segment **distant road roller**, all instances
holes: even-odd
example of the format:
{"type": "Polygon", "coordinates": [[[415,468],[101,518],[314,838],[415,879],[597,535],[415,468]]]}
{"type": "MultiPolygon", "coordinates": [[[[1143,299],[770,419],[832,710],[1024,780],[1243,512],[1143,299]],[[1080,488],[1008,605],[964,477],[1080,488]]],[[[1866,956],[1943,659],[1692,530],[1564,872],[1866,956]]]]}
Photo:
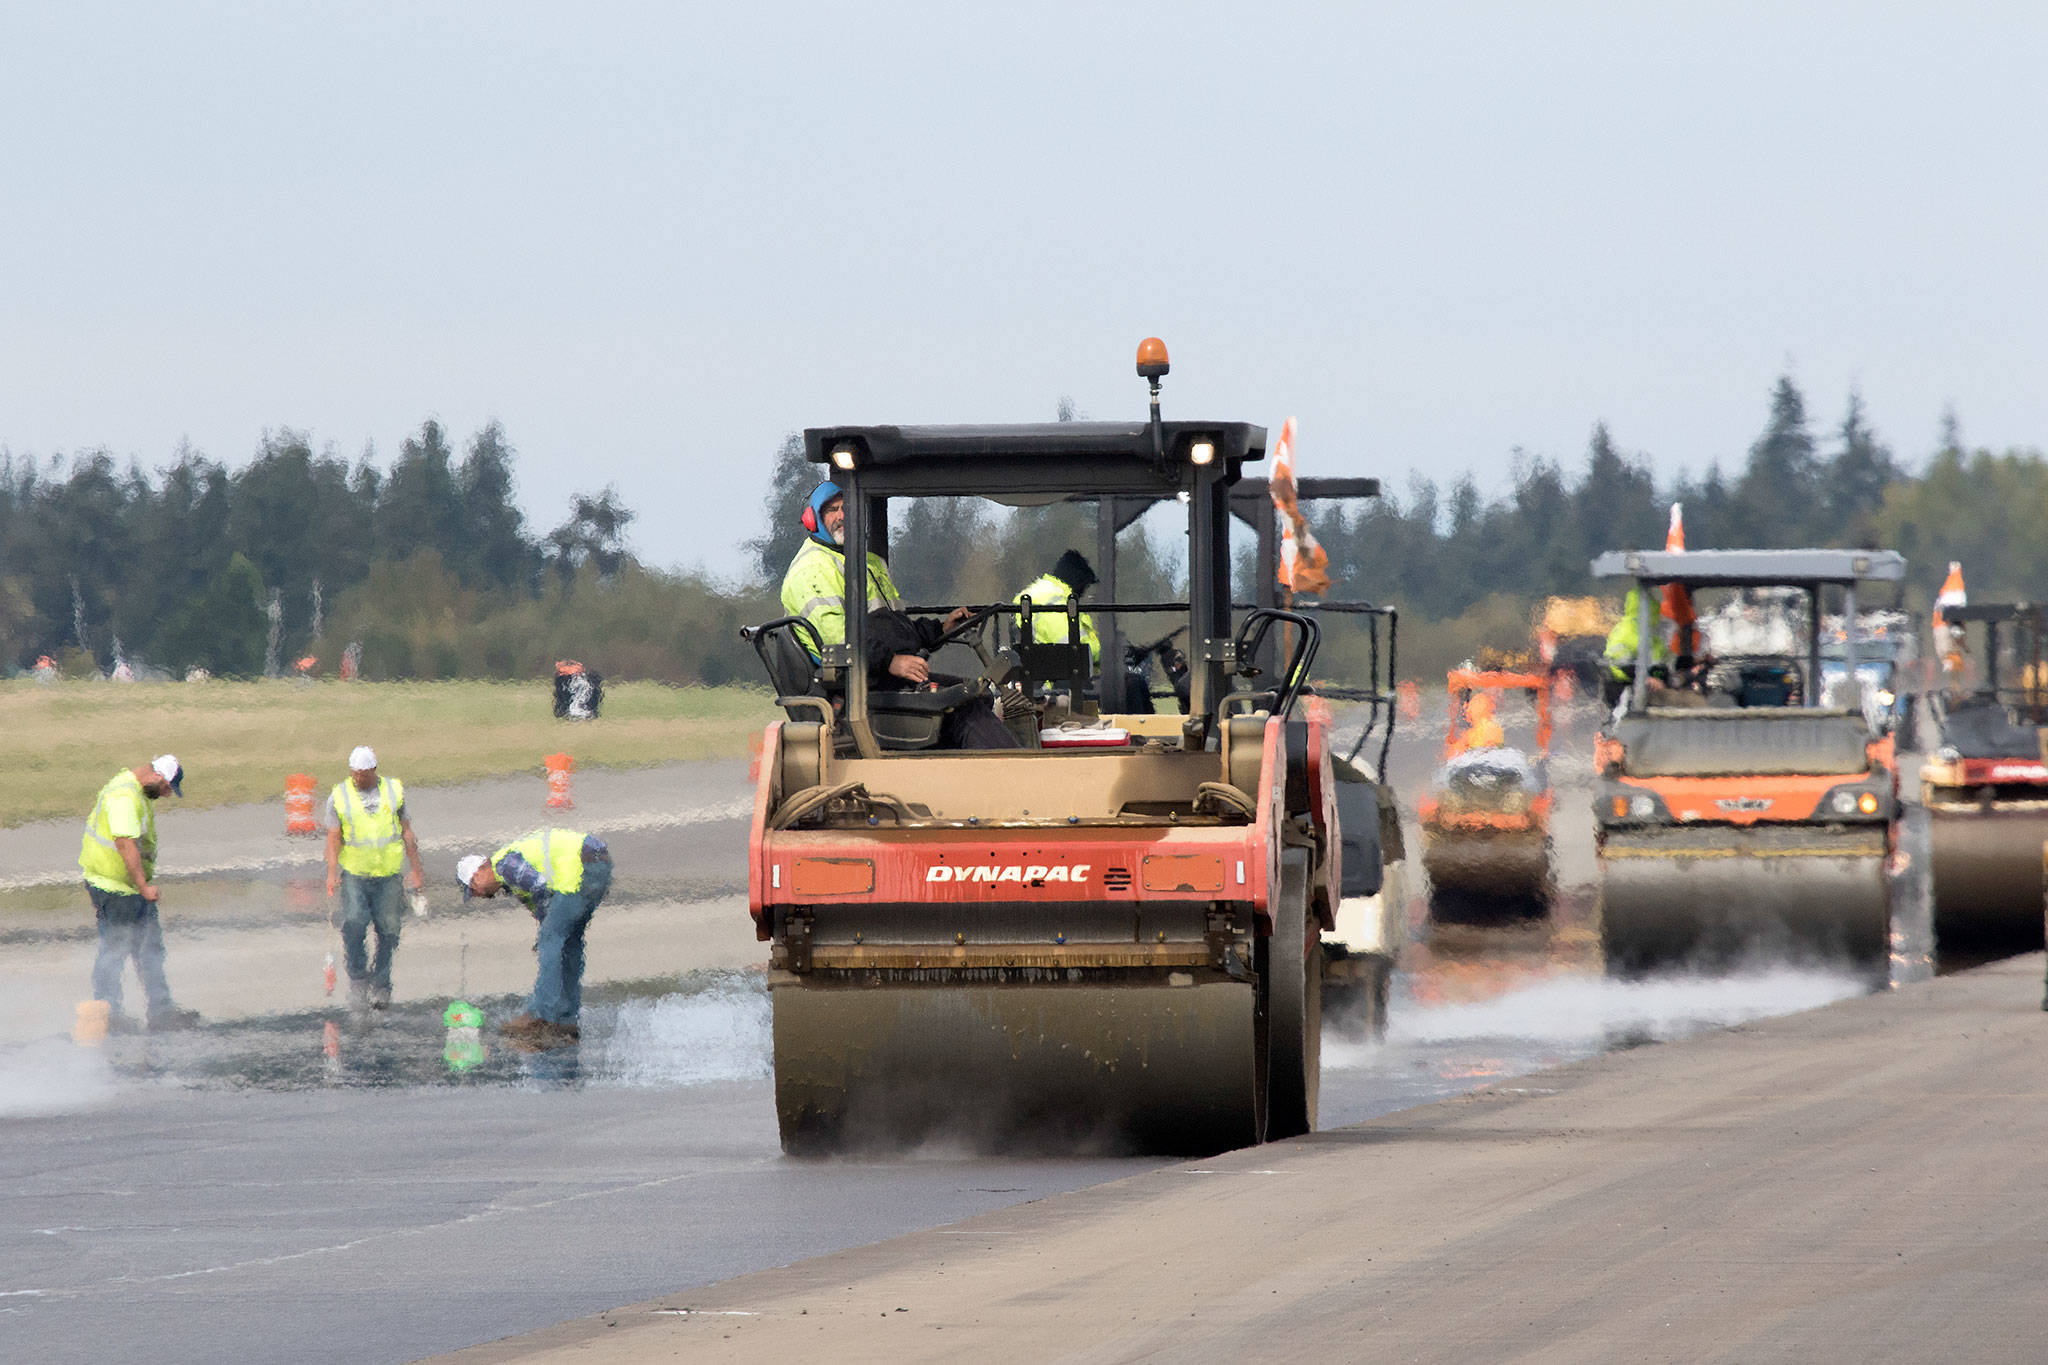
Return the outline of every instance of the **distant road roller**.
{"type": "Polygon", "coordinates": [[[1424,838],[1423,862],[1431,883],[1431,917],[1459,923],[1495,923],[1539,917],[1548,911],[1553,889],[1549,816],[1555,799],[1548,770],[1552,730],[1551,673],[1457,669],[1446,675],[1450,712],[1443,764],[1417,811],[1424,838]],[[1527,693],[1535,716],[1530,744],[1510,744],[1505,733],[1479,734],[1488,719],[1470,723],[1466,716],[1474,698],[1503,698],[1527,693]]]}
{"type": "Polygon", "coordinates": [[[1944,626],[1967,635],[1975,625],[1981,652],[1950,679],[1950,689],[1931,700],[1939,735],[1921,770],[1921,792],[1931,823],[1936,943],[1951,950],[2017,952],[2042,946],[2043,845],[2048,839],[2048,699],[2048,667],[2044,667],[2044,647],[2048,647],[2048,608],[2026,602],[1945,607],[1944,626]]]}
{"type": "Polygon", "coordinates": [[[902,1145],[941,1135],[982,1147],[1082,1147],[1200,1154],[1302,1133],[1315,1125],[1319,1081],[1321,944],[1347,883],[1327,722],[1294,712],[1320,633],[1307,615],[1265,607],[1233,618],[1228,531],[1231,486],[1266,452],[1264,428],[1241,422],[1161,421],[1157,401],[1165,348],[1148,340],[1138,370],[1152,381],[1151,421],[936,427],[827,427],[805,431],[806,453],[844,490],[845,601],[870,601],[868,553],[886,554],[891,504],[915,497],[977,497],[1029,508],[1088,497],[1111,536],[1123,501],[1186,508],[1189,596],[1178,602],[1090,601],[1089,614],[1172,613],[1185,623],[1189,702],[1184,715],[1104,711],[1072,607],[1066,641],[1043,642],[1027,601],[979,607],[948,638],[979,645],[980,675],[928,689],[894,691],[862,665],[882,615],[847,614],[844,643],[823,643],[800,616],[748,629],[789,715],[764,736],[750,839],[750,914],[769,948],[776,1102],[783,1149],[797,1155],[902,1145]],[[937,748],[947,712],[991,698],[1021,747],[960,752],[937,748]],[[1255,665],[1276,632],[1292,640],[1276,672],[1255,665]]]}
{"type": "MultiPolygon", "coordinates": [[[[1834,708],[1819,705],[1823,600],[1831,591],[1853,622],[1859,585],[1901,581],[1906,564],[1896,552],[1824,550],[1708,550],[1605,553],[1591,567],[1599,579],[1633,579],[1637,586],[1639,651],[1630,688],[1596,743],[1595,817],[1601,882],[1602,934],[1609,970],[1627,975],[1663,967],[1724,967],[1749,957],[1839,961],[1880,976],[1889,964],[1891,916],[1886,863],[1897,842],[1898,804],[1892,739],[1873,728],[1850,680],[1834,708]],[[1656,677],[1651,645],[1659,628],[1654,602],[1667,583],[1690,591],[1796,588],[1805,605],[1804,619],[1784,635],[1794,649],[1770,657],[1712,653],[1701,675],[1656,677]]],[[[1845,678],[1858,678],[1853,631],[1846,641],[1845,678]]],[[[1785,594],[1752,593],[1751,601],[1782,603],[1785,594]]]]}

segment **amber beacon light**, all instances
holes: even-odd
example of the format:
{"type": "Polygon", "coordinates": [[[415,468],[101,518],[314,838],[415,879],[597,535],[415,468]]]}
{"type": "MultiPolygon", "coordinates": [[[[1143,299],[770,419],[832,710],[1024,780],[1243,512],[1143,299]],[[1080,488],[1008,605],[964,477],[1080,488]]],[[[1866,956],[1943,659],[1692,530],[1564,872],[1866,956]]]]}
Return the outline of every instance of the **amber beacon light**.
{"type": "Polygon", "coordinates": [[[1154,381],[1168,374],[1170,367],[1166,344],[1159,337],[1146,337],[1138,346],[1136,356],[1136,369],[1139,376],[1154,381]]]}

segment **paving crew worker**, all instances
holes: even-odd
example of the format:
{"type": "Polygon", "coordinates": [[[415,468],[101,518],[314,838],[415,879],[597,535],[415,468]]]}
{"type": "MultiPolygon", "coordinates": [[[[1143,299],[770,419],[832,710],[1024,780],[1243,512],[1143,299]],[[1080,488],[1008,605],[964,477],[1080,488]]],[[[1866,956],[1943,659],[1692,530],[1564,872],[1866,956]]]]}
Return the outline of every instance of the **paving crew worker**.
{"type": "MultiPolygon", "coordinates": [[[[1059,644],[1068,643],[1067,602],[1083,597],[1098,580],[1091,564],[1081,553],[1070,549],[1062,553],[1052,570],[1030,583],[1012,601],[1018,605],[1028,595],[1033,607],[1031,638],[1038,643],[1059,644]]],[[[1153,713],[1149,676],[1139,669],[1126,669],[1125,706],[1126,713],[1153,713]]],[[[1090,668],[1100,672],[1100,636],[1090,613],[1081,612],[1078,619],[1077,639],[1088,647],[1090,668]]]]}
{"type": "Polygon", "coordinates": [[[379,777],[376,754],[367,746],[357,746],[349,755],[349,778],[332,789],[327,807],[328,837],[326,845],[327,893],[332,898],[340,891],[342,931],[352,1007],[388,1008],[392,995],[391,968],[403,925],[404,907],[400,873],[408,860],[411,869],[407,884],[416,892],[425,886],[417,840],[409,822],[403,785],[398,779],[379,777]],[[367,962],[366,938],[373,925],[377,934],[374,964],[367,962]]]}
{"type": "Polygon", "coordinates": [[[125,965],[132,957],[146,999],[147,1025],[151,1031],[188,1027],[200,1021],[196,1012],[176,1007],[164,971],[165,951],[159,916],[159,891],[153,881],[158,843],[153,803],[167,791],[182,798],[182,767],[174,756],[168,754],[118,773],[103,786],[87,819],[79,860],[97,920],[98,950],[92,973],[94,998],[109,1004],[111,1028],[133,1027],[120,1013],[125,965]]]}
{"type": "MultiPolygon", "coordinates": [[[[812,491],[801,520],[808,534],[786,571],[780,594],[784,614],[804,617],[816,630],[822,647],[845,643],[845,560],[841,541],[845,517],[843,493],[829,479],[812,491]]],[[[960,679],[932,673],[925,657],[915,650],[928,650],[970,614],[967,607],[957,607],[941,621],[911,617],[901,612],[901,600],[884,561],[872,551],[867,554],[867,604],[870,615],[866,659],[871,685],[898,689],[947,685],[960,679]]],[[[985,700],[961,708],[946,718],[941,748],[1016,748],[1016,741],[985,700]]],[[[807,650],[812,641],[799,635],[807,650]]]]}
{"type": "Polygon", "coordinates": [[[1476,693],[1467,700],[1464,709],[1466,729],[1455,747],[1460,752],[1505,747],[1504,729],[1495,717],[1494,701],[1484,693],[1476,693]]]}
{"type": "MultiPolygon", "coordinates": [[[[1639,637],[1640,585],[1633,585],[1627,590],[1620,618],[1608,634],[1603,650],[1603,703],[1610,708],[1617,704],[1634,679],[1639,637]]],[[[1663,637],[1661,606],[1653,594],[1650,605],[1652,667],[1670,664],[1670,651],[1663,637]]],[[[1661,685],[1653,677],[1650,686],[1657,689],[1661,685]]]]}
{"type": "Polygon", "coordinates": [[[457,878],[465,903],[473,896],[491,897],[504,889],[520,899],[541,924],[535,947],[539,962],[535,987],[525,1009],[501,1026],[502,1034],[544,1048],[580,1041],[579,1020],[587,925],[610,888],[614,864],[603,840],[568,829],[542,829],[501,848],[488,857],[466,855],[457,862],[457,878]]]}

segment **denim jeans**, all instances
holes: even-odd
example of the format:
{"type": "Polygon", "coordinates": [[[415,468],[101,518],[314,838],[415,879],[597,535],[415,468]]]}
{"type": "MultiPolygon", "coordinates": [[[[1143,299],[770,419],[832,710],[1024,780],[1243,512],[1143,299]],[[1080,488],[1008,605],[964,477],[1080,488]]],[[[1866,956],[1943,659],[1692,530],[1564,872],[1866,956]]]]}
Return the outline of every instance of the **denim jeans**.
{"type": "Polygon", "coordinates": [[[586,854],[580,891],[551,894],[542,917],[536,948],[538,959],[537,981],[526,1012],[540,1019],[557,1023],[575,1023],[580,1013],[582,979],[585,965],[585,937],[587,925],[610,887],[613,867],[608,855],[586,854]]]}
{"type": "Polygon", "coordinates": [[[343,871],[340,880],[340,895],[343,914],[341,926],[348,979],[353,983],[366,981],[385,993],[391,989],[391,967],[403,925],[405,905],[402,887],[402,874],[379,877],[362,877],[343,871]],[[373,924],[377,933],[374,966],[369,963],[366,952],[367,935],[373,924]]]}
{"type": "Polygon", "coordinates": [[[151,1018],[172,1009],[173,1001],[164,971],[165,951],[157,904],[137,894],[112,893],[88,884],[89,895],[95,910],[98,933],[98,950],[92,973],[94,999],[105,1001],[116,1014],[121,1010],[125,966],[133,958],[151,1018]]]}

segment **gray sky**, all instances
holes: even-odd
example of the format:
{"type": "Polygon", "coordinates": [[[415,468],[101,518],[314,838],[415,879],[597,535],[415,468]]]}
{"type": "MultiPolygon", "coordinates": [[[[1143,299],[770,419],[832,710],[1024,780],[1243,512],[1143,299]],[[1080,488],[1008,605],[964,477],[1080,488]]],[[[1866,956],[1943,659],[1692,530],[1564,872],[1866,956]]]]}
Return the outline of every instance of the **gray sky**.
{"type": "Polygon", "coordinates": [[[41,455],[102,445],[160,466],[182,438],[230,464],[246,460],[264,427],[300,427],[351,456],[373,439],[383,460],[429,414],[463,438],[496,416],[518,448],[522,500],[542,530],[561,519],[569,492],[614,482],[641,515],[634,544],[650,561],[736,572],[781,435],[817,423],[1046,419],[1063,393],[1093,417],[1139,414],[1134,343],[1156,332],[1173,348],[1168,415],[1301,421],[1304,472],[1505,476],[1514,446],[1577,463],[1594,420],[1667,471],[1740,460],[1788,366],[1824,429],[1859,384],[1881,435],[1908,457],[1924,456],[1951,401],[1972,444],[2039,446],[2047,432],[2048,6],[1855,4],[1286,6],[526,5],[436,4],[0,4],[0,445],[41,455]]]}

